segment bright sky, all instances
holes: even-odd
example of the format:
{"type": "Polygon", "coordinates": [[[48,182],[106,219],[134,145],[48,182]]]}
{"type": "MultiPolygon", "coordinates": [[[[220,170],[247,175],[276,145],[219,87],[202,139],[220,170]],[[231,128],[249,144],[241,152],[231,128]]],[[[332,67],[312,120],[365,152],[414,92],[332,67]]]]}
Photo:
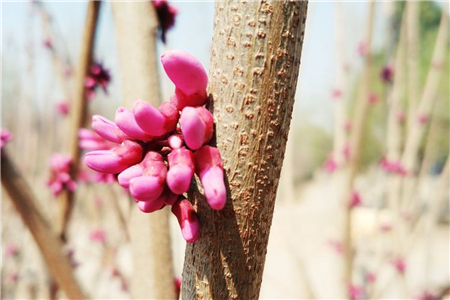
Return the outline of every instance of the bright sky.
{"type": "MultiPolygon", "coordinates": [[[[332,126],[333,107],[330,92],[334,85],[335,69],[334,29],[335,1],[310,2],[306,28],[306,34],[303,52],[297,97],[295,118],[305,118],[330,130],[332,126]]],[[[25,73],[27,58],[25,50],[27,44],[34,45],[35,69],[35,77],[37,89],[36,101],[48,94],[48,83],[51,78],[51,65],[50,56],[42,44],[42,31],[38,16],[32,13],[30,2],[2,1],[2,66],[18,64],[25,73]]],[[[167,48],[176,48],[186,50],[200,59],[207,69],[209,68],[210,47],[213,29],[214,1],[170,1],[179,11],[176,21],[176,26],[169,32],[167,48]]],[[[63,1],[44,2],[54,19],[54,24],[64,39],[73,60],[77,53],[86,10],[86,2],[78,1],[67,2],[63,1]]],[[[95,57],[106,65],[111,71],[114,80],[110,90],[110,96],[120,99],[119,72],[116,51],[114,25],[110,3],[103,3],[95,50],[95,57]]],[[[367,2],[344,2],[345,23],[344,27],[346,55],[352,68],[357,69],[361,61],[356,53],[357,46],[362,39],[366,28],[367,2]]],[[[384,20],[386,20],[387,7],[386,3],[378,3],[376,13],[374,47],[378,49],[383,46],[385,34],[384,20]]],[[[57,98],[62,96],[57,92],[50,95],[57,98]]],[[[159,50],[163,52],[164,46],[160,45],[159,50]]],[[[164,83],[164,87],[170,87],[169,83],[164,83]]]]}

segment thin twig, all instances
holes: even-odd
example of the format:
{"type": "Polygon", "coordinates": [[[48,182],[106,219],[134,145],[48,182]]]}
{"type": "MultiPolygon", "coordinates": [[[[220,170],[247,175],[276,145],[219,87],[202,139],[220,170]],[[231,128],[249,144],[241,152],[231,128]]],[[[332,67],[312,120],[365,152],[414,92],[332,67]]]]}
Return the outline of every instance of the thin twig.
{"type": "Polygon", "coordinates": [[[41,253],[53,277],[69,299],[86,299],[80,287],[75,279],[72,266],[68,258],[64,253],[63,244],[54,232],[37,207],[35,197],[24,179],[6,153],[3,153],[1,160],[1,182],[9,195],[13,203],[36,242],[41,253]]]}

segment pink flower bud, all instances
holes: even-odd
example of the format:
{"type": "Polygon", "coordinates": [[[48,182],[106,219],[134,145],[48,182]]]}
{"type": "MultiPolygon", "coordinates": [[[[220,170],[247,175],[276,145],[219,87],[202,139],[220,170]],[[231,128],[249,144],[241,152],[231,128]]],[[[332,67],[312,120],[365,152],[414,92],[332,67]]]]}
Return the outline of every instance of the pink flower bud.
{"type": "Polygon", "coordinates": [[[98,134],[90,130],[84,128],[80,128],[78,132],[79,142],[79,146],[81,149],[90,151],[95,150],[108,150],[113,148],[117,146],[116,144],[108,141],[99,136],[98,134]]]}
{"type": "Polygon", "coordinates": [[[85,161],[86,165],[97,172],[113,174],[119,173],[123,171],[129,167],[140,162],[143,155],[143,151],[142,147],[139,143],[129,140],[125,140],[120,146],[111,150],[102,150],[90,152],[85,155],[85,161]]]}
{"type": "Polygon", "coordinates": [[[178,149],[182,147],[183,145],[183,139],[182,135],[178,134],[173,134],[175,135],[170,136],[167,141],[168,141],[169,145],[172,149],[178,149]]]}
{"type": "Polygon", "coordinates": [[[224,180],[223,168],[220,153],[218,149],[210,146],[203,146],[194,154],[196,174],[199,176],[203,186],[206,199],[211,208],[216,210],[220,210],[225,206],[226,200],[226,190],[224,180]]]}
{"type": "Polygon", "coordinates": [[[190,150],[183,148],[174,150],[168,155],[169,169],[166,180],[168,186],[173,193],[179,195],[184,193],[188,191],[191,181],[195,171],[193,154],[190,150]]]}
{"type": "Polygon", "coordinates": [[[173,103],[167,102],[163,102],[158,110],[150,104],[142,100],[136,100],[133,105],[133,112],[137,123],[148,135],[156,137],[161,136],[175,130],[178,121],[179,115],[178,110],[173,103]]]}
{"type": "Polygon", "coordinates": [[[388,66],[384,66],[380,73],[380,76],[383,82],[386,83],[392,83],[393,79],[393,77],[394,71],[392,66],[386,65],[388,66]]]}
{"type": "Polygon", "coordinates": [[[193,55],[181,50],[170,50],[162,54],[161,61],[164,69],[171,81],[175,84],[176,88],[174,102],[180,110],[187,106],[201,106],[206,102],[207,98],[206,87],[207,89],[208,79],[207,75],[202,65],[193,55]]]}
{"type": "Polygon", "coordinates": [[[121,107],[116,110],[115,121],[118,127],[127,135],[134,139],[145,141],[150,141],[153,137],[142,130],[138,125],[135,119],[134,115],[131,111],[121,107]]]}
{"type": "Polygon", "coordinates": [[[180,226],[183,238],[188,242],[191,243],[195,242],[200,236],[200,224],[197,218],[196,213],[190,202],[183,197],[175,203],[172,207],[172,213],[176,216],[180,226]]]}
{"type": "Polygon", "coordinates": [[[105,243],[106,239],[106,234],[107,234],[105,230],[103,229],[92,230],[89,236],[91,241],[96,242],[103,244],[105,243]]]}
{"type": "Polygon", "coordinates": [[[164,201],[165,197],[161,196],[160,196],[155,199],[147,201],[138,201],[137,203],[138,207],[142,212],[146,213],[150,213],[161,209],[165,206],[165,202],[164,201]]]}
{"type": "Polygon", "coordinates": [[[337,169],[338,165],[331,154],[328,157],[327,161],[325,163],[324,168],[327,172],[331,174],[332,173],[337,169]]]}
{"type": "Polygon", "coordinates": [[[139,164],[130,167],[125,170],[118,175],[118,184],[127,189],[129,188],[129,184],[131,179],[142,176],[143,172],[143,167],[139,164]]]}
{"type": "Polygon", "coordinates": [[[420,115],[417,117],[417,121],[422,125],[426,124],[428,121],[428,116],[424,115],[420,115]]]}
{"type": "Polygon", "coordinates": [[[116,124],[108,119],[98,115],[94,115],[92,118],[92,128],[98,135],[107,140],[119,144],[123,142],[124,140],[130,138],[123,132],[122,132],[116,124]]]}
{"type": "Polygon", "coordinates": [[[131,179],[129,185],[130,191],[132,195],[136,200],[141,201],[148,201],[153,200],[157,198],[162,194],[167,173],[167,169],[164,163],[162,156],[158,152],[149,151],[140,165],[143,167],[143,176],[137,177],[131,179]]]}
{"type": "Polygon", "coordinates": [[[185,107],[181,113],[180,122],[181,130],[185,141],[187,146],[192,149],[196,150],[203,146],[202,145],[206,143],[211,139],[213,132],[213,124],[214,122],[212,114],[206,109],[203,107],[185,107]]]}
{"type": "Polygon", "coordinates": [[[341,97],[343,92],[341,92],[343,91],[337,88],[334,88],[331,92],[331,97],[335,99],[339,98],[341,97]]]}

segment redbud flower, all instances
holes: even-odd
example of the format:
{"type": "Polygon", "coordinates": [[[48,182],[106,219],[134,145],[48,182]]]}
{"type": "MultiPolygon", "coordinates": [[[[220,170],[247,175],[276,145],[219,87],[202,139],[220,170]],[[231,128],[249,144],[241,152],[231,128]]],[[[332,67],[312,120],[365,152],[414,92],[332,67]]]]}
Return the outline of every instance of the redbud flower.
{"type": "Polygon", "coordinates": [[[197,218],[195,211],[192,206],[190,202],[183,197],[179,197],[182,198],[172,206],[172,213],[176,216],[182,231],[183,238],[188,242],[192,243],[196,241],[200,235],[200,224],[197,218]]]}
{"type": "Polygon", "coordinates": [[[372,272],[367,272],[365,277],[367,282],[372,283],[376,281],[376,275],[372,272]]]}
{"type": "Polygon", "coordinates": [[[401,111],[397,113],[397,120],[399,123],[403,123],[404,122],[406,117],[404,112],[401,111]]]}
{"type": "Polygon", "coordinates": [[[181,110],[186,106],[199,106],[204,105],[207,99],[206,89],[208,82],[207,74],[202,65],[193,55],[181,50],[172,50],[164,53],[161,57],[161,61],[164,69],[169,78],[174,84],[176,88],[175,93],[170,100],[181,110]]]}
{"type": "Polygon", "coordinates": [[[196,150],[206,143],[211,139],[213,132],[213,124],[214,122],[212,114],[206,109],[203,107],[185,107],[182,111],[180,118],[180,125],[182,134],[187,145],[190,149],[196,150]]]}
{"type": "Polygon", "coordinates": [[[58,113],[63,116],[65,116],[69,114],[70,110],[70,102],[66,101],[64,101],[56,104],[56,108],[58,113]]]}
{"type": "Polygon", "coordinates": [[[104,244],[106,240],[106,231],[103,229],[98,229],[91,231],[91,232],[89,236],[90,240],[94,242],[98,242],[99,243],[104,244]]]}
{"type": "Polygon", "coordinates": [[[337,88],[336,88],[332,90],[331,93],[331,97],[335,99],[340,98],[342,95],[342,90],[341,90],[337,88]]]}
{"type": "Polygon", "coordinates": [[[51,174],[50,178],[47,183],[51,190],[54,196],[57,196],[64,188],[70,191],[74,191],[76,188],[76,183],[72,179],[70,175],[70,167],[72,159],[68,156],[62,155],[58,153],[54,153],[50,159],[50,164],[51,174]]]}
{"type": "Polygon", "coordinates": [[[348,288],[348,290],[349,298],[352,300],[360,299],[362,298],[364,293],[362,287],[351,284],[350,284],[348,288]]]}
{"type": "Polygon", "coordinates": [[[116,110],[115,122],[120,129],[122,131],[131,138],[143,141],[149,141],[153,139],[153,137],[140,128],[137,123],[133,112],[127,109],[121,107],[116,110]]]}
{"type": "Polygon", "coordinates": [[[175,22],[175,18],[177,13],[177,9],[175,7],[168,5],[168,1],[160,0],[154,0],[156,1],[152,1],[158,17],[161,36],[161,40],[165,43],[166,43],[166,33],[170,28],[174,26],[175,22]]]}
{"type": "Polygon", "coordinates": [[[428,121],[428,116],[424,115],[419,115],[417,119],[418,122],[422,125],[426,124],[428,121]]]}
{"type": "Polygon", "coordinates": [[[5,129],[1,128],[3,129],[0,129],[0,148],[2,149],[6,144],[7,143],[12,140],[13,136],[9,130],[5,129]]]}
{"type": "Polygon", "coordinates": [[[346,160],[349,160],[350,158],[351,151],[350,150],[350,145],[347,143],[342,150],[342,152],[346,160]]]}
{"type": "Polygon", "coordinates": [[[405,261],[404,258],[400,257],[392,261],[392,264],[399,274],[404,274],[407,266],[405,261]]]}
{"type": "Polygon", "coordinates": [[[107,86],[111,80],[111,77],[108,70],[104,68],[101,63],[93,63],[89,69],[89,74],[85,80],[85,85],[88,99],[92,99],[95,94],[97,88],[100,87],[107,93],[107,86]]]}
{"type": "Polygon", "coordinates": [[[138,143],[130,140],[125,140],[120,146],[111,150],[102,150],[94,151],[90,152],[85,155],[85,162],[87,166],[94,170],[98,172],[104,173],[115,174],[119,173],[123,171],[129,167],[141,161],[143,154],[143,150],[142,146],[138,143]]]}
{"type": "Polygon", "coordinates": [[[141,163],[143,168],[142,172],[142,176],[137,177],[133,178],[129,181],[129,187],[131,194],[136,200],[141,201],[148,201],[153,200],[157,198],[162,194],[164,187],[167,172],[167,168],[164,163],[163,158],[159,153],[153,151],[149,151],[146,155],[144,159],[141,163]]]}
{"type": "Polygon", "coordinates": [[[53,43],[51,39],[49,38],[45,38],[47,39],[44,39],[43,43],[44,47],[48,49],[49,50],[53,50],[53,43]]]}
{"type": "Polygon", "coordinates": [[[9,243],[6,247],[5,251],[5,255],[8,259],[8,257],[13,257],[18,255],[19,254],[19,250],[16,244],[12,243],[9,243]]]}
{"type": "Polygon", "coordinates": [[[80,128],[78,132],[79,142],[79,147],[84,150],[106,150],[111,149],[117,146],[117,145],[104,139],[96,133],[90,130],[84,128],[80,128]]]}
{"type": "Polygon", "coordinates": [[[111,142],[119,144],[125,140],[130,138],[122,131],[119,128],[115,123],[103,117],[95,114],[92,118],[92,127],[95,132],[104,139],[111,142]]]}
{"type": "Polygon", "coordinates": [[[376,93],[372,92],[370,94],[369,92],[368,100],[370,104],[374,104],[378,103],[378,95],[376,93]]]}
{"type": "Polygon", "coordinates": [[[338,166],[332,155],[330,154],[324,165],[324,169],[329,173],[331,174],[332,173],[336,170],[338,166]]]}
{"type": "Polygon", "coordinates": [[[171,191],[175,194],[179,195],[184,193],[188,191],[191,181],[195,171],[194,160],[193,154],[190,150],[181,148],[179,149],[175,149],[168,155],[169,169],[167,176],[167,184],[171,191]]]}
{"type": "Polygon", "coordinates": [[[366,42],[360,42],[358,46],[358,47],[357,51],[360,56],[364,56],[367,55],[368,51],[368,48],[366,44],[364,43],[366,42]]]}
{"type": "Polygon", "coordinates": [[[388,83],[392,83],[393,79],[393,75],[394,71],[392,67],[393,66],[386,65],[388,66],[384,66],[380,73],[380,76],[383,82],[388,83]]]}
{"type": "Polygon", "coordinates": [[[437,300],[439,296],[434,293],[427,290],[426,290],[418,296],[415,298],[418,300],[437,300]]]}
{"type": "Polygon", "coordinates": [[[346,132],[350,132],[352,129],[352,122],[350,121],[346,121],[344,124],[344,129],[346,132]]]}
{"type": "Polygon", "coordinates": [[[224,178],[222,162],[219,149],[208,146],[204,146],[194,153],[195,165],[196,173],[199,177],[203,186],[206,199],[211,208],[216,210],[220,210],[225,206],[226,200],[226,190],[224,182],[224,178]]]}
{"type": "MultiPolygon", "coordinates": [[[[204,188],[205,198],[212,208],[218,210],[224,207],[226,200],[226,192],[223,169],[219,149],[204,145],[212,138],[214,121],[211,113],[203,106],[207,99],[206,89],[208,81],[204,68],[196,58],[184,51],[175,50],[164,53],[161,59],[165,70],[176,87],[174,94],[168,102],[164,102],[157,108],[141,100],[136,100],[131,111],[122,107],[117,110],[114,122],[99,116],[94,116],[92,125],[95,133],[82,131],[80,135],[80,141],[85,149],[89,148],[98,150],[86,154],[85,161],[87,165],[112,182],[117,178],[118,183],[130,193],[140,210],[145,213],[150,213],[170,205],[180,224],[183,236],[189,242],[193,242],[198,238],[200,227],[192,205],[180,195],[188,191],[194,172],[198,175],[204,188]]],[[[96,84],[93,80],[88,79],[87,84],[92,86],[96,84]]]]}
{"type": "Polygon", "coordinates": [[[349,208],[353,208],[361,205],[362,203],[361,197],[357,191],[353,191],[351,197],[349,204],[349,208]]]}
{"type": "Polygon", "coordinates": [[[178,299],[181,291],[181,284],[182,282],[180,277],[175,277],[174,280],[175,289],[176,295],[176,299],[178,299]]]}
{"type": "Polygon", "coordinates": [[[178,149],[182,147],[183,145],[183,139],[182,135],[178,134],[171,135],[168,139],[169,146],[173,149],[178,149]]]}
{"type": "Polygon", "coordinates": [[[392,230],[392,226],[390,224],[386,223],[385,224],[381,224],[380,229],[383,232],[388,232],[392,230]]]}
{"type": "Polygon", "coordinates": [[[179,113],[177,108],[174,103],[167,102],[163,102],[159,108],[157,109],[149,103],[142,100],[136,100],[133,105],[133,112],[136,121],[139,127],[143,129],[149,135],[154,137],[158,137],[166,134],[175,130],[178,121],[179,113]]]}
{"type": "Polygon", "coordinates": [[[330,240],[329,242],[328,240],[328,244],[334,251],[335,249],[336,253],[341,254],[343,253],[343,245],[341,241],[335,240],[330,240]]]}

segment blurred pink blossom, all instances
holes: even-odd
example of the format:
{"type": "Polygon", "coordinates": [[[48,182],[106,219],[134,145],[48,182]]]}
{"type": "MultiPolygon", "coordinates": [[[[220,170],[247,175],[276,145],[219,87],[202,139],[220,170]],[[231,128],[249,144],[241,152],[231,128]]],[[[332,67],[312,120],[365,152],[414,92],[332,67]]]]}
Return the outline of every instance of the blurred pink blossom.
{"type": "Polygon", "coordinates": [[[343,245],[341,241],[337,240],[330,240],[329,239],[328,244],[332,249],[336,251],[336,253],[341,254],[343,253],[343,245]]]}
{"type": "Polygon", "coordinates": [[[19,254],[19,249],[15,243],[10,243],[6,245],[5,254],[6,257],[8,258],[16,256],[19,254]]]}
{"type": "Polygon", "coordinates": [[[364,293],[363,288],[359,286],[351,284],[350,284],[348,288],[348,294],[350,299],[353,300],[361,299],[363,297],[364,293]]]}
{"type": "Polygon", "coordinates": [[[0,148],[3,149],[3,148],[8,142],[12,140],[13,136],[11,132],[9,130],[5,129],[1,128],[3,129],[0,129],[0,148]]]}
{"type": "Polygon", "coordinates": [[[76,189],[76,185],[75,181],[71,178],[70,174],[71,162],[72,160],[70,156],[59,154],[61,153],[53,153],[50,159],[50,172],[51,170],[50,178],[47,182],[47,184],[50,188],[54,196],[59,195],[64,188],[70,191],[74,191],[76,189]]]}
{"type": "Polygon", "coordinates": [[[393,77],[394,71],[392,66],[388,65],[387,65],[383,67],[380,73],[380,76],[383,82],[388,83],[392,83],[393,79],[393,77]]]}
{"type": "Polygon", "coordinates": [[[428,116],[424,115],[419,115],[417,119],[418,122],[422,125],[426,124],[428,121],[428,116]]]}
{"type": "Polygon", "coordinates": [[[398,257],[391,262],[393,266],[397,271],[398,273],[403,274],[405,273],[407,265],[405,259],[401,257],[398,257]]]}
{"type": "Polygon", "coordinates": [[[65,116],[69,114],[70,110],[70,102],[66,101],[64,101],[56,104],[56,108],[58,113],[63,116],[65,116]]]}
{"type": "Polygon", "coordinates": [[[368,98],[369,103],[375,105],[373,104],[377,104],[379,100],[378,95],[376,93],[372,92],[370,92],[368,98]]]}
{"type": "Polygon", "coordinates": [[[366,55],[367,55],[368,51],[368,48],[365,42],[363,42],[363,41],[359,43],[357,51],[360,56],[362,57],[366,55]]]}
{"type": "Polygon", "coordinates": [[[333,154],[330,154],[327,159],[324,165],[324,169],[327,170],[325,171],[331,174],[332,173],[338,168],[338,165],[334,159],[332,155],[333,154]]]}
{"type": "Polygon", "coordinates": [[[178,12],[176,8],[168,4],[168,1],[162,0],[156,0],[152,2],[156,10],[159,22],[159,26],[161,37],[162,42],[166,44],[166,34],[168,30],[174,26],[177,13],[178,12]]]}
{"type": "Polygon", "coordinates": [[[331,97],[334,99],[340,98],[341,97],[343,93],[342,90],[338,89],[339,88],[334,88],[331,92],[331,97]]]}
{"type": "Polygon", "coordinates": [[[360,195],[357,191],[354,190],[352,193],[351,198],[349,202],[349,208],[353,208],[361,205],[362,203],[362,201],[360,195]]]}
{"type": "Polygon", "coordinates": [[[90,65],[89,71],[89,75],[85,79],[85,85],[86,89],[87,97],[90,101],[94,96],[98,87],[103,89],[106,94],[107,92],[107,87],[111,80],[111,77],[109,71],[103,67],[102,63],[96,62],[90,65]]]}
{"type": "Polygon", "coordinates": [[[105,230],[103,229],[97,229],[91,231],[89,237],[91,241],[97,242],[103,244],[104,244],[106,240],[106,236],[107,234],[105,230]]]}

